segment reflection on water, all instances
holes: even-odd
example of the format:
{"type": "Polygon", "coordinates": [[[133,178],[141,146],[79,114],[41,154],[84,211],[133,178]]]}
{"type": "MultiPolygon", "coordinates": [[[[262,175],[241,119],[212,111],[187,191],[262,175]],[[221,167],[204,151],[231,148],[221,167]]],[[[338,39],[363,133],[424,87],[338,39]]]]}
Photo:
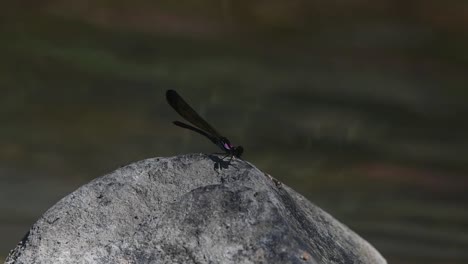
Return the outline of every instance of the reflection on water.
{"type": "Polygon", "coordinates": [[[6,20],[0,48],[0,85],[2,92],[0,99],[0,188],[2,240],[0,244],[1,254],[5,255],[43,212],[63,196],[90,180],[123,165],[140,159],[192,152],[218,152],[206,138],[172,126],[171,121],[179,118],[164,101],[165,89],[178,89],[196,109],[235,143],[245,147],[245,159],[296,189],[373,243],[391,263],[465,263],[468,258],[468,215],[466,205],[468,201],[468,124],[464,119],[468,115],[465,68],[468,64],[462,57],[452,62],[454,49],[446,56],[437,35],[420,28],[388,23],[345,33],[337,29],[305,36],[286,43],[277,43],[267,39],[227,38],[223,40],[162,35],[139,34],[101,28],[75,21],[50,17],[36,17],[30,21],[6,20]]]}

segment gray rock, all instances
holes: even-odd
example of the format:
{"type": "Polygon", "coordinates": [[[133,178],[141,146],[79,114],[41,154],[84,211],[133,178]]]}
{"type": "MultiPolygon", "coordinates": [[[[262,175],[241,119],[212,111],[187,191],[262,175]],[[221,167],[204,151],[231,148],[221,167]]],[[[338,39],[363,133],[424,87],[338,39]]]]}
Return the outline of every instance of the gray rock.
{"type": "Polygon", "coordinates": [[[384,259],[370,244],[299,194],[265,174],[247,162],[233,159],[229,166],[214,155],[193,154],[168,158],[155,158],[136,162],[90,182],[64,198],[51,208],[36,222],[19,245],[10,254],[5,263],[205,263],[369,263],[373,264],[386,263],[384,259]]]}

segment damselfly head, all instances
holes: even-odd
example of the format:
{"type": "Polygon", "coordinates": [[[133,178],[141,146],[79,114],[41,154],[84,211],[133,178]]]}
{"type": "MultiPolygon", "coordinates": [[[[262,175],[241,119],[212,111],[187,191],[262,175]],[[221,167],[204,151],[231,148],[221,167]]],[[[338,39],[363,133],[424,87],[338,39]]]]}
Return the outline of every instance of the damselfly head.
{"type": "Polygon", "coordinates": [[[242,146],[236,146],[238,147],[233,147],[231,152],[235,157],[240,158],[243,153],[244,150],[242,146]]]}

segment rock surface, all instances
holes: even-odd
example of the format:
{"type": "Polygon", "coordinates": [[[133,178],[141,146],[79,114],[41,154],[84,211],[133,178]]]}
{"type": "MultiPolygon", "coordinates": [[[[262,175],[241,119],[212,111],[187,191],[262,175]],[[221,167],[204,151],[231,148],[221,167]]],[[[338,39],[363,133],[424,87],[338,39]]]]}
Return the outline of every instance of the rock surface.
{"type": "Polygon", "coordinates": [[[90,182],[64,198],[47,211],[34,225],[17,247],[10,253],[6,263],[193,263],[362,263],[377,264],[386,262],[374,248],[352,231],[287,186],[281,184],[245,161],[233,159],[230,166],[214,155],[193,154],[168,158],[155,158],[136,162],[90,182]]]}

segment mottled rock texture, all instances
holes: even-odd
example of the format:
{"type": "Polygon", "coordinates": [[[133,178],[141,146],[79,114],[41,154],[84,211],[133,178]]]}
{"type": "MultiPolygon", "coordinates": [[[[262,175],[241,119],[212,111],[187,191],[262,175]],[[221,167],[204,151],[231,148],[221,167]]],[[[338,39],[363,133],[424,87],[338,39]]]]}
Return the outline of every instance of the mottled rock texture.
{"type": "Polygon", "coordinates": [[[278,182],[245,161],[234,159],[228,164],[215,155],[193,154],[168,158],[156,158],[140,161],[121,168],[107,175],[95,179],[64,198],[47,211],[33,226],[21,242],[10,254],[6,263],[215,263],[362,263],[377,264],[386,262],[374,248],[352,231],[290,188],[278,182]]]}

